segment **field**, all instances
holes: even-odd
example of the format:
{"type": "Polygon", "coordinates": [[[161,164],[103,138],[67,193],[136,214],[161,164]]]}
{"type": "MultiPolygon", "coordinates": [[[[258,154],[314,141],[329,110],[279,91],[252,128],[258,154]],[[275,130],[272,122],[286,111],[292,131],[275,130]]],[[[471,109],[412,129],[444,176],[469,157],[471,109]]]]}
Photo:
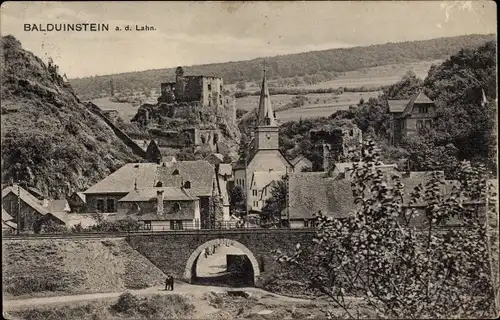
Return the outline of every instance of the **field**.
{"type": "Polygon", "coordinates": [[[300,86],[297,88],[312,89],[332,88],[345,87],[361,87],[363,86],[368,88],[388,85],[398,82],[407,71],[412,70],[419,77],[423,79],[427,76],[428,71],[432,64],[437,64],[443,61],[440,60],[435,60],[431,61],[423,61],[410,64],[399,64],[387,65],[347,72],[341,75],[336,79],[312,85],[306,85],[300,86]]]}
{"type": "Polygon", "coordinates": [[[5,297],[12,299],[29,297],[84,293],[107,292],[129,289],[138,289],[145,288],[163,283],[165,275],[148,260],[134,250],[123,240],[52,240],[44,239],[29,241],[3,241],[2,277],[5,297]]]}
{"type": "MultiPolygon", "coordinates": [[[[295,108],[275,113],[280,122],[294,121],[303,118],[309,118],[326,117],[339,110],[347,110],[351,105],[356,106],[362,97],[366,101],[371,97],[376,97],[381,93],[377,91],[371,92],[346,92],[340,95],[332,93],[316,94],[310,94],[306,95],[307,101],[305,105],[299,108],[295,108]]],[[[258,107],[259,100],[259,96],[248,96],[246,97],[237,99],[236,103],[236,107],[246,111],[250,111],[258,107]]],[[[271,99],[274,110],[275,109],[292,101],[293,95],[272,95],[271,99]]]]}
{"type": "Polygon", "coordinates": [[[133,106],[129,103],[119,103],[110,101],[108,96],[107,97],[96,99],[91,101],[103,110],[117,110],[121,118],[126,122],[130,121],[134,117],[137,112],[138,108],[133,106]]]}

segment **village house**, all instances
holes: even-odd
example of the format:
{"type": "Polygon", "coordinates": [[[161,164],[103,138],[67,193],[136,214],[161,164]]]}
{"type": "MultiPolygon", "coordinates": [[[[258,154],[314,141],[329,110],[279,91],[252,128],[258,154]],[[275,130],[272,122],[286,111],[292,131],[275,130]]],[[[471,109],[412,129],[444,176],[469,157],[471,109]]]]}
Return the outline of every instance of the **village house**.
{"type": "Polygon", "coordinates": [[[235,185],[239,186],[245,191],[246,197],[246,204],[249,211],[260,212],[265,203],[265,200],[271,196],[267,186],[275,179],[279,179],[286,174],[293,172],[294,166],[284,155],[279,148],[279,127],[271,103],[265,72],[264,73],[259,102],[257,124],[254,133],[253,141],[249,142],[254,145],[249,151],[249,155],[247,159],[240,159],[233,168],[235,185]],[[267,177],[272,177],[272,179],[265,178],[264,180],[260,177],[267,177]]]}
{"type": "Polygon", "coordinates": [[[304,170],[305,169],[312,169],[312,162],[308,159],[302,155],[299,155],[290,161],[294,167],[294,171],[296,172],[300,172],[304,170]]]}
{"type": "Polygon", "coordinates": [[[38,232],[43,224],[50,221],[63,225],[66,225],[66,215],[69,210],[69,206],[65,200],[57,200],[47,199],[39,200],[24,188],[18,185],[13,185],[7,187],[2,190],[2,208],[13,218],[12,221],[19,222],[18,226],[21,231],[38,232]]]}
{"type": "MultiPolygon", "coordinates": [[[[302,172],[289,175],[288,184],[288,205],[282,212],[282,218],[283,224],[289,224],[291,228],[310,228],[316,225],[316,215],[320,212],[325,215],[340,219],[346,217],[352,212],[359,208],[354,202],[351,185],[352,179],[348,170],[353,168],[354,163],[338,163],[329,172],[302,172]]],[[[401,177],[404,192],[403,203],[406,208],[412,208],[421,211],[425,208],[426,204],[421,201],[410,205],[410,195],[419,184],[424,186],[430,179],[431,172],[398,172],[396,165],[392,164],[381,164],[375,168],[385,173],[388,177],[397,174],[401,177]]],[[[447,179],[441,190],[443,195],[450,194],[452,187],[458,182],[447,179]]],[[[426,215],[422,214],[418,218],[413,220],[413,225],[417,226],[423,223],[426,215]]],[[[459,217],[449,220],[447,225],[456,225],[461,223],[459,217]]],[[[466,202],[465,206],[471,204],[466,202]]]]}
{"type": "Polygon", "coordinates": [[[217,173],[214,167],[206,160],[189,161],[176,161],[174,157],[170,162],[152,163],[128,163],[104,179],[84,191],[88,212],[113,213],[121,214],[126,213],[143,222],[145,226],[153,225],[166,229],[171,227],[177,229],[187,225],[189,220],[193,227],[207,228],[215,224],[214,218],[222,221],[224,217],[214,217],[214,197],[220,197],[219,190],[217,186],[217,173]],[[156,192],[163,192],[164,201],[159,204],[156,192]],[[157,208],[161,206],[163,214],[158,214],[157,208]]]}
{"type": "Polygon", "coordinates": [[[388,100],[389,110],[391,117],[391,132],[390,141],[392,145],[397,145],[406,137],[425,132],[432,128],[433,122],[436,112],[436,107],[433,101],[425,95],[426,94],[422,91],[405,100],[388,100]]]}

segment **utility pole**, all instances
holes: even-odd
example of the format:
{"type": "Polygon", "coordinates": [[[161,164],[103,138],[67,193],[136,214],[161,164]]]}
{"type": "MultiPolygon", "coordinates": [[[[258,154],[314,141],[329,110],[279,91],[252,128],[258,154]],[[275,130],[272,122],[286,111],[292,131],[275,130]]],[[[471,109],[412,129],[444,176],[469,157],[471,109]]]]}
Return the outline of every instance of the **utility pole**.
{"type": "Polygon", "coordinates": [[[21,214],[20,205],[20,193],[19,176],[18,171],[16,171],[17,189],[18,211],[17,209],[17,225],[16,232],[18,236],[20,233],[20,218],[21,214]]]}
{"type": "MultiPolygon", "coordinates": [[[[290,224],[289,205],[289,197],[288,192],[289,186],[289,182],[288,167],[286,167],[285,184],[285,201],[287,217],[287,222],[288,226],[286,227],[290,228],[290,224]]],[[[280,213],[280,221],[281,219],[281,211],[280,213]]]]}

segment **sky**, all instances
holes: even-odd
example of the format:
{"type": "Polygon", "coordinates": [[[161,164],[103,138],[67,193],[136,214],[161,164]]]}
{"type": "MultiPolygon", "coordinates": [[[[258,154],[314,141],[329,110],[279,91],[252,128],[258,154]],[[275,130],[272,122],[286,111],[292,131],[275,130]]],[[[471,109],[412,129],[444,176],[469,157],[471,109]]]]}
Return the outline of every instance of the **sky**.
{"type": "Polygon", "coordinates": [[[244,60],[262,57],[327,49],[429,39],[470,34],[483,34],[496,33],[496,4],[492,1],[407,1],[389,2],[361,1],[323,2],[319,1],[301,2],[274,1],[264,2],[197,2],[117,2],[93,1],[88,2],[2,2],[0,14],[0,32],[2,36],[11,34],[21,41],[23,47],[46,61],[50,56],[59,67],[61,72],[72,78],[209,63],[244,60]],[[24,24],[87,23],[109,23],[109,32],[46,32],[24,31],[24,24]],[[125,25],[146,25],[155,27],[155,31],[115,31],[115,26],[123,29],[125,25]]]}

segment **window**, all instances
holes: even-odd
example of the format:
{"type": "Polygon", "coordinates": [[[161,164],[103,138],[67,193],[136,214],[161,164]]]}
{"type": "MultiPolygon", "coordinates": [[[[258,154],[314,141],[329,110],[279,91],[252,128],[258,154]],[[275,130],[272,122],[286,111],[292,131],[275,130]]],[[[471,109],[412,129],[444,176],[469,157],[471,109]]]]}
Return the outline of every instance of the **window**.
{"type": "Polygon", "coordinates": [[[163,185],[161,181],[160,181],[156,183],[156,187],[162,187],[163,185]]]}
{"type": "Polygon", "coordinates": [[[423,106],[421,107],[420,108],[420,113],[424,113],[424,114],[428,113],[428,106],[423,106]]]}
{"type": "Polygon", "coordinates": [[[117,211],[115,209],[115,200],[113,199],[107,199],[106,204],[106,212],[113,212],[117,211]]]}
{"type": "Polygon", "coordinates": [[[267,197],[267,188],[265,188],[264,191],[264,196],[267,197]]]}
{"type": "Polygon", "coordinates": [[[96,208],[98,212],[104,212],[105,208],[104,207],[104,199],[97,199],[96,202],[96,208]]]}
{"type": "Polygon", "coordinates": [[[170,229],[173,230],[182,230],[183,228],[183,224],[182,220],[172,220],[174,221],[170,221],[170,229]]]}
{"type": "Polygon", "coordinates": [[[151,221],[149,220],[145,220],[144,223],[144,229],[147,230],[151,230],[151,221]]]}
{"type": "Polygon", "coordinates": [[[432,128],[432,120],[425,120],[425,128],[432,128]]]}
{"type": "Polygon", "coordinates": [[[184,188],[189,189],[191,188],[191,182],[190,181],[186,181],[184,184],[184,188]]]}
{"type": "Polygon", "coordinates": [[[210,82],[207,86],[209,91],[213,90],[212,89],[210,82]]]}
{"type": "Polygon", "coordinates": [[[180,203],[179,202],[175,202],[177,203],[174,203],[173,207],[173,211],[175,212],[180,211],[181,207],[180,203]]]}
{"type": "Polygon", "coordinates": [[[353,129],[351,129],[349,135],[352,136],[354,135],[354,133],[353,129]]]}
{"type": "Polygon", "coordinates": [[[258,207],[259,202],[258,201],[254,201],[253,203],[254,207],[258,207]]]}
{"type": "Polygon", "coordinates": [[[423,129],[423,120],[417,120],[416,124],[416,128],[419,130],[423,129]]]}
{"type": "Polygon", "coordinates": [[[256,190],[252,190],[252,194],[253,196],[257,196],[258,195],[258,191],[256,190]]]}
{"type": "Polygon", "coordinates": [[[305,219],[304,220],[304,228],[309,228],[309,220],[305,219]]]}
{"type": "Polygon", "coordinates": [[[179,175],[179,170],[177,169],[175,169],[172,174],[173,175],[179,175]]]}

